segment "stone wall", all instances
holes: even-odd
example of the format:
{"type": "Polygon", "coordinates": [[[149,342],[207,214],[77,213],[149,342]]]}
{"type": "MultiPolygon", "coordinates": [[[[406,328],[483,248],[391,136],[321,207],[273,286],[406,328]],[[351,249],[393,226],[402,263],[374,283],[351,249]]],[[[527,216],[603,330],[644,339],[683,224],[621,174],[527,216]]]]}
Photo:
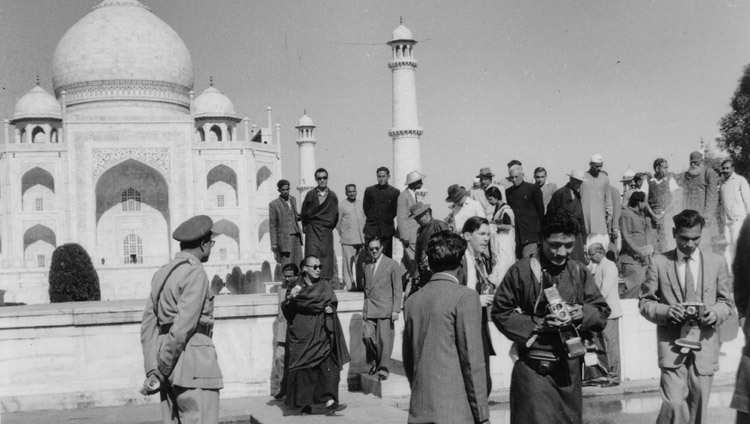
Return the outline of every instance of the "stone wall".
{"type": "MultiPolygon", "coordinates": [[[[155,402],[156,398],[142,396],[137,392],[144,378],[140,341],[140,321],[144,302],[140,300],[89,302],[0,308],[0,401],[3,412],[134,404],[155,402]]],[[[278,312],[276,295],[234,295],[217,297],[214,339],[225,380],[222,398],[270,395],[271,389],[274,321],[278,312]]],[[[638,315],[636,301],[623,301],[625,316],[621,321],[621,335],[623,379],[657,381],[655,326],[638,315]]],[[[367,370],[361,338],[362,327],[361,320],[362,293],[336,292],[339,299],[339,313],[353,360],[342,372],[341,390],[358,385],[357,374],[367,370]]],[[[507,354],[511,344],[492,326],[492,337],[498,356],[492,358],[493,393],[509,388],[512,363],[507,354]]],[[[735,374],[744,340],[740,337],[722,347],[721,373],[735,374]]],[[[394,359],[400,359],[401,336],[399,330],[395,344],[394,359]]],[[[396,323],[403,329],[403,318],[396,323]]]]}

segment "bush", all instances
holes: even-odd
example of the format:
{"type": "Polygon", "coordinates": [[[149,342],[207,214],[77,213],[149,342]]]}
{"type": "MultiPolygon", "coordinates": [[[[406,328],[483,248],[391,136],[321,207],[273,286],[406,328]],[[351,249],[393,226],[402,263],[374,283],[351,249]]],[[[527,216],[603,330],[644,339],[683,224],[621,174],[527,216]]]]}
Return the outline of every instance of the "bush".
{"type": "Polygon", "coordinates": [[[274,270],[274,277],[273,281],[278,282],[282,281],[283,279],[282,269],[281,265],[277,263],[274,270]]]}
{"type": "Polygon", "coordinates": [[[241,270],[238,266],[232,267],[232,271],[227,278],[226,285],[229,291],[233,294],[242,294],[242,286],[245,278],[241,270]]]}
{"type": "Polygon", "coordinates": [[[61,302],[101,300],[99,279],[90,257],[83,247],[74,243],[68,243],[57,247],[53,253],[49,274],[49,292],[50,302],[55,303],[61,302]]]}
{"type": "Polygon", "coordinates": [[[212,280],[211,281],[211,288],[214,294],[216,295],[220,293],[224,286],[224,283],[222,279],[218,275],[214,275],[212,280]]]}
{"type": "Polygon", "coordinates": [[[271,271],[270,263],[267,261],[262,262],[260,282],[269,282],[273,281],[271,271]]]}

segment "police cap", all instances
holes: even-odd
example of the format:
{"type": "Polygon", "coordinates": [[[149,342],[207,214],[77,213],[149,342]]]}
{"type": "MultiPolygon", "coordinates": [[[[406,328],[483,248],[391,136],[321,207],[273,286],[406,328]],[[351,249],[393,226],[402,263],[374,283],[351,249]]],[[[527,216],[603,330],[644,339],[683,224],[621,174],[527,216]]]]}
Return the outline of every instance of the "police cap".
{"type": "Polygon", "coordinates": [[[191,242],[199,240],[212,233],[213,222],[211,218],[205,215],[197,215],[180,224],[175,230],[172,235],[174,239],[180,242],[191,242]]]}

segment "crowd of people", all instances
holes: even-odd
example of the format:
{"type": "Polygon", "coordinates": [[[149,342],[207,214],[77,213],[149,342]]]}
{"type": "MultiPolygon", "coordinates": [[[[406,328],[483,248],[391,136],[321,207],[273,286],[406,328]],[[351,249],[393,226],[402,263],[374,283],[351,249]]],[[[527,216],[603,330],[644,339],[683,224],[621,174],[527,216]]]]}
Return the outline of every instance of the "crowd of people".
{"type": "MultiPolygon", "coordinates": [[[[436,219],[421,190],[427,176],[416,170],[407,175],[403,192],[389,185],[390,171],[385,166],[376,170],[377,184],[366,188],[360,202],[355,184],[348,184],[342,202],[328,186],[328,172],[322,168],[315,171],[317,186],[306,194],[298,213],[288,180],[278,181],[279,197],[269,204],[271,247],[285,277],[279,294],[281,330],[277,333],[275,361],[283,376],[276,398],[307,415],[319,403],[330,416],[347,407],[338,398],[339,372],[350,359],[337,314],[337,300],[332,282],[335,259],[333,230],[340,235],[344,289],[364,292],[362,339],[371,376],[383,381],[389,378],[395,323],[403,315],[405,323],[402,351],[405,372],[412,390],[408,422],[489,422],[488,397],[492,387],[489,368],[494,351],[489,331],[491,323],[514,344],[510,394],[512,423],[582,423],[582,385],[616,386],[621,382],[618,326],[622,311],[619,299],[639,299],[640,314],[656,325],[663,405],[657,423],[706,422],[706,407],[721,345],[737,335],[738,317],[733,305],[729,270],[741,232],[750,238],[750,229],[739,230],[750,212],[750,185],[734,172],[731,158],[721,163],[721,177],[694,151],[686,173],[671,174],[666,159],[655,159],[652,173],[625,172],[622,195],[605,170],[602,155],[591,155],[588,170],[571,170],[567,184],[559,188],[548,181],[545,168],[534,168],[534,182],[526,181],[522,162],[509,161],[507,178],[496,178],[489,167],[481,168],[470,190],[456,183],[446,189],[450,212],[444,220],[436,219]],[[713,244],[723,232],[727,244],[724,258],[713,252],[713,244]],[[401,244],[401,262],[393,259],[393,242],[401,244]]],[[[155,275],[144,317],[143,337],[147,376],[162,396],[165,414],[184,414],[179,398],[192,390],[209,391],[221,389],[220,370],[208,386],[177,384],[174,375],[180,353],[195,344],[186,322],[198,323],[196,333],[211,335],[213,295],[195,288],[194,315],[207,318],[191,321],[180,308],[185,282],[171,277],[174,272],[195,268],[195,279],[208,281],[199,263],[211,253],[210,226],[203,220],[182,225],[202,228],[188,237],[177,229],[173,237],[185,243],[185,258],[178,257],[155,275]]],[[[750,413],[749,389],[738,390],[732,405],[742,413],[750,413]]],[[[743,298],[739,315],[744,318],[747,299],[743,298]]],[[[750,290],[733,289],[744,297],[750,290]]]]}

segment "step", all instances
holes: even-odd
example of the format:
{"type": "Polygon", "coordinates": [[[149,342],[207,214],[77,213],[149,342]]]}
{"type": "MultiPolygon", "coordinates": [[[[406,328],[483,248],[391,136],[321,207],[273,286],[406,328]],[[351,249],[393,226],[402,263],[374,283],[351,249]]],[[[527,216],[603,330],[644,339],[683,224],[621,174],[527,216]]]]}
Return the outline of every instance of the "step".
{"type": "Polygon", "coordinates": [[[391,373],[388,379],[383,381],[378,380],[377,375],[370,375],[367,373],[360,373],[360,380],[363,393],[367,394],[371,394],[384,399],[400,398],[406,396],[410,396],[411,392],[409,383],[406,377],[402,375],[391,373]]]}

